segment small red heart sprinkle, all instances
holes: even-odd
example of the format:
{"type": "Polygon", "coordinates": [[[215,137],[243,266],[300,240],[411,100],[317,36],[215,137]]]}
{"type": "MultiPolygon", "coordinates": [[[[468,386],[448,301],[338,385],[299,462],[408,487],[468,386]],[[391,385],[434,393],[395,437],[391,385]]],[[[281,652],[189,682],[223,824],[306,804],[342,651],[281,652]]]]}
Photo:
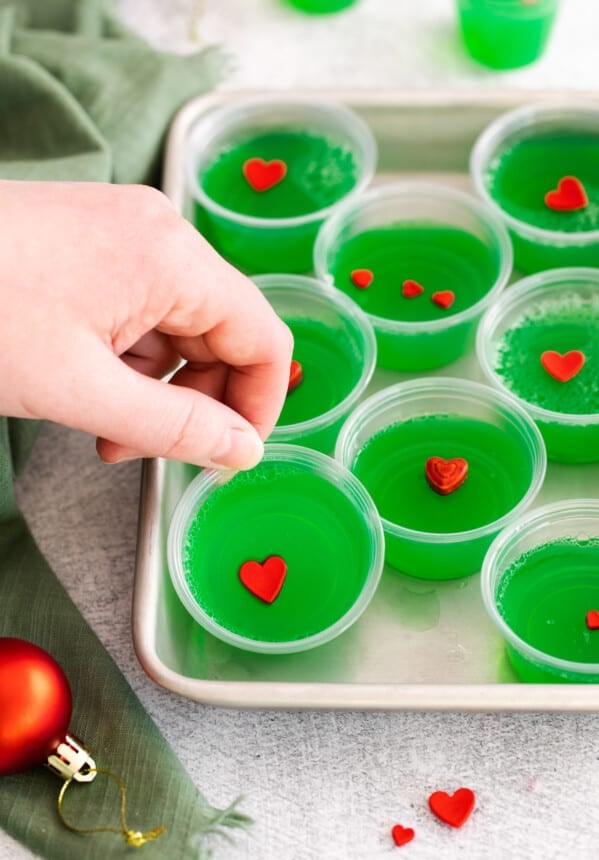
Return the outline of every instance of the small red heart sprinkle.
{"type": "Polygon", "coordinates": [[[596,610],[588,610],[586,617],[586,625],[589,630],[595,630],[599,629],[599,612],[596,610]]]}
{"type": "Polygon", "coordinates": [[[450,308],[453,304],[455,300],[455,295],[453,291],[448,290],[444,291],[440,291],[433,293],[431,298],[434,303],[440,307],[444,309],[450,308]]]}
{"type": "Polygon", "coordinates": [[[299,385],[303,380],[303,371],[301,363],[293,359],[290,366],[290,372],[287,393],[289,393],[299,386],[299,385]]]}
{"type": "Polygon", "coordinates": [[[468,464],[466,460],[462,458],[455,458],[448,460],[435,456],[428,459],[425,464],[425,475],[432,489],[442,495],[447,495],[453,493],[463,484],[467,477],[468,473],[468,464]]]}
{"type": "Polygon", "coordinates": [[[476,800],[474,792],[467,788],[460,788],[452,795],[442,791],[436,791],[429,798],[429,806],[434,815],[446,824],[459,829],[468,819],[474,809],[476,800]]]}
{"type": "Polygon", "coordinates": [[[542,353],[541,358],[541,363],[546,372],[560,382],[567,382],[576,376],[585,364],[585,354],[578,350],[572,350],[562,355],[558,352],[550,350],[542,353]]]}
{"type": "Polygon", "coordinates": [[[411,298],[416,297],[424,292],[424,287],[416,281],[412,280],[404,280],[402,287],[402,293],[403,297],[407,298],[411,298]]]}
{"type": "Polygon", "coordinates": [[[404,828],[402,825],[398,824],[392,828],[391,833],[393,839],[396,845],[400,847],[407,844],[413,840],[416,832],[411,828],[404,828]]]}
{"type": "Polygon", "coordinates": [[[374,279],[374,275],[372,271],[368,269],[356,269],[351,272],[350,277],[353,284],[360,289],[367,289],[372,283],[374,279]]]}
{"type": "Polygon", "coordinates": [[[544,199],[547,207],[555,211],[568,212],[579,210],[588,207],[588,198],[583,185],[575,176],[566,176],[559,180],[557,189],[551,190],[546,194],[544,199]]]}
{"type": "Polygon", "coordinates": [[[286,562],[279,556],[269,556],[262,565],[256,561],[248,561],[242,564],[239,570],[239,576],[242,583],[249,591],[261,600],[271,605],[279,594],[286,578],[287,568],[286,562]]]}
{"type": "Polygon", "coordinates": [[[243,165],[243,174],[246,180],[253,190],[260,192],[269,190],[283,181],[287,173],[287,166],[285,162],[279,159],[275,159],[268,162],[261,158],[250,158],[243,165]]]}

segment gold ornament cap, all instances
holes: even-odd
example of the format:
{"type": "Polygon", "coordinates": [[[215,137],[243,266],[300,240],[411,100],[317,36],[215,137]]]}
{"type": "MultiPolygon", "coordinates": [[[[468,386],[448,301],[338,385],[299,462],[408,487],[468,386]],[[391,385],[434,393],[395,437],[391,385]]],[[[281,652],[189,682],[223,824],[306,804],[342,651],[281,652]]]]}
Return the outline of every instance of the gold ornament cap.
{"type": "Polygon", "coordinates": [[[96,776],[96,764],[83,744],[72,735],[67,734],[64,739],[58,746],[55,751],[48,756],[46,766],[61,779],[68,780],[73,779],[78,782],[91,782],[96,776]]]}

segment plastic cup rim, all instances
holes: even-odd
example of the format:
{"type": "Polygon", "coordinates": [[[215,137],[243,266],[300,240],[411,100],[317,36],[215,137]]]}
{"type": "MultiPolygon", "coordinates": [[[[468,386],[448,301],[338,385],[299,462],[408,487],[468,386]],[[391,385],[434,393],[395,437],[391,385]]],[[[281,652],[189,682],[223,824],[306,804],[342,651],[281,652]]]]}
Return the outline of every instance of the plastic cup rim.
{"type": "Polygon", "coordinates": [[[535,226],[512,215],[503,209],[494,199],[487,188],[483,178],[485,170],[493,155],[498,151],[505,139],[505,129],[512,123],[522,122],[521,129],[534,127],[538,118],[549,117],[556,112],[563,111],[574,115],[579,114],[594,115],[597,121],[599,135],[599,109],[588,102],[573,104],[562,101],[556,101],[549,104],[535,102],[501,114],[486,127],[476,140],[470,155],[470,175],[477,194],[491,210],[504,221],[514,233],[544,245],[573,246],[585,246],[599,241],[599,228],[587,231],[574,232],[551,230],[535,226]]]}
{"type": "Polygon", "coordinates": [[[253,281],[266,295],[271,288],[289,289],[319,298],[325,297],[330,308],[332,304],[344,319],[352,321],[364,340],[364,351],[360,376],[353,388],[339,403],[325,412],[304,421],[275,426],[269,438],[277,442],[291,441],[299,435],[306,436],[329,427],[345,414],[360,397],[366,389],[376,368],[377,353],[376,336],[367,315],[350,299],[337,291],[333,291],[323,282],[308,276],[284,274],[268,274],[252,277],[253,281]]]}
{"type": "Polygon", "coordinates": [[[481,571],[481,592],[484,605],[491,620],[500,631],[506,641],[522,655],[536,662],[549,666],[554,669],[581,674],[599,674],[599,663],[581,663],[552,656],[528,643],[514,632],[498,611],[491,582],[500,554],[514,541],[531,532],[547,518],[563,521],[583,515],[599,517],[599,499],[585,498],[559,501],[536,508],[500,532],[493,541],[486,553],[481,571]]]}
{"type": "Polygon", "coordinates": [[[292,99],[279,96],[262,96],[249,99],[233,105],[221,105],[199,119],[190,132],[190,137],[203,120],[220,116],[224,119],[244,112],[256,110],[268,106],[274,109],[305,108],[341,118],[352,125],[356,141],[352,142],[352,149],[354,153],[359,149],[362,159],[362,164],[357,166],[360,171],[356,184],[338,200],[326,207],[300,215],[281,218],[269,218],[242,214],[218,203],[206,194],[197,177],[190,149],[185,159],[185,171],[189,190],[192,196],[201,206],[212,214],[249,228],[266,229],[285,229],[303,226],[324,220],[343,202],[361,193],[371,181],[375,172],[377,160],[377,145],[369,126],[352,110],[341,104],[322,100],[292,99]]]}
{"type": "MultiPolygon", "coordinates": [[[[478,402],[483,398],[489,406],[502,406],[506,413],[518,419],[518,430],[532,448],[534,458],[531,479],[527,491],[516,505],[497,519],[473,529],[451,532],[428,532],[406,527],[380,516],[384,531],[395,537],[420,543],[441,544],[456,544],[479,539],[499,531],[519,518],[537,496],[543,484],[547,463],[546,449],[541,433],[527,412],[510,396],[484,384],[453,377],[432,377],[401,382],[383,389],[363,401],[342,426],[335,449],[335,456],[347,469],[351,470],[347,448],[352,437],[363,422],[387,403],[397,403],[401,401],[422,399],[435,394],[446,396],[450,393],[457,397],[470,397],[478,402]]],[[[426,414],[434,414],[429,410],[426,414]]]]}
{"type": "Polygon", "coordinates": [[[168,532],[167,545],[167,558],[170,577],[179,598],[193,619],[209,633],[231,645],[254,653],[287,654],[309,650],[332,640],[349,628],[363,613],[374,595],[382,574],[384,563],[384,534],[380,518],[371,497],[356,477],[340,463],[321,453],[304,447],[282,443],[266,443],[262,462],[276,461],[303,465],[310,471],[318,473],[350,498],[354,507],[366,521],[371,536],[372,552],[369,571],[362,588],[351,607],[329,627],[302,639],[271,642],[257,640],[229,631],[207,614],[190,593],[180,556],[183,541],[194,516],[210,494],[237,474],[212,469],[203,471],[192,480],[179,500],[174,510],[168,532]]]}
{"type": "Polygon", "coordinates": [[[510,396],[537,421],[549,423],[558,423],[565,426],[584,426],[599,424],[599,413],[563,413],[532,404],[511,391],[492,367],[485,350],[485,343],[490,343],[495,334],[496,328],[510,311],[516,306],[520,304],[524,310],[526,298],[533,295],[542,288],[552,285],[557,285],[564,280],[585,282],[595,281],[599,292],[599,269],[583,267],[569,267],[571,268],[552,269],[523,278],[512,285],[485,314],[481,320],[477,331],[475,348],[480,367],[488,382],[496,389],[510,396]]]}
{"type": "Polygon", "coordinates": [[[467,308],[444,319],[414,322],[390,319],[365,312],[375,330],[386,333],[411,335],[443,332],[479,316],[507,284],[513,267],[513,250],[510,238],[501,219],[475,197],[465,192],[439,183],[420,181],[399,181],[377,186],[351,200],[345,200],[321,226],[314,247],[314,267],[318,278],[335,290],[334,280],[325,263],[328,247],[344,222],[355,216],[360,210],[380,200],[417,194],[442,198],[462,206],[482,221],[496,240],[500,260],[498,274],[491,288],[476,302],[467,308]]]}

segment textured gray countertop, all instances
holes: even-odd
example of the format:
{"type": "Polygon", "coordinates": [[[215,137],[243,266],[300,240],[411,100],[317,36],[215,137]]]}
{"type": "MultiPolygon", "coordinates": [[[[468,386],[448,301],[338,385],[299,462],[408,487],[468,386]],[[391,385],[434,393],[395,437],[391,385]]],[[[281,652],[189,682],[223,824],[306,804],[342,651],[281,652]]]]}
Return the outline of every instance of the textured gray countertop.
{"type": "MultiPolygon", "coordinates": [[[[256,819],[254,828],[231,845],[214,842],[216,860],[375,860],[401,851],[414,860],[435,860],[439,857],[584,860],[599,857],[599,820],[595,814],[595,800],[599,795],[599,718],[593,715],[506,715],[243,712],[204,707],[158,689],[140,669],[131,644],[130,614],[136,530],[139,464],[104,467],[96,458],[92,439],[49,424],[43,431],[19,487],[20,500],[43,552],[203,791],[215,804],[226,805],[241,792],[246,797],[242,808],[256,819]],[[453,831],[432,819],[425,804],[430,791],[468,785],[477,793],[477,810],[464,830],[453,831]],[[416,828],[416,840],[404,849],[394,849],[388,832],[395,822],[416,828]]],[[[456,47],[451,0],[365,0],[354,11],[328,19],[308,19],[271,0],[206,0],[205,4],[172,0],[120,0],[125,20],[163,47],[190,48],[190,33],[206,42],[222,41],[238,61],[227,86],[452,87],[599,88],[599,65],[596,60],[599,14],[594,0],[565,0],[561,21],[546,57],[530,69],[498,75],[477,68],[456,47]],[[190,26],[192,6],[199,12],[196,28],[190,26]]],[[[0,833],[0,860],[21,860],[32,855],[0,833]]]]}

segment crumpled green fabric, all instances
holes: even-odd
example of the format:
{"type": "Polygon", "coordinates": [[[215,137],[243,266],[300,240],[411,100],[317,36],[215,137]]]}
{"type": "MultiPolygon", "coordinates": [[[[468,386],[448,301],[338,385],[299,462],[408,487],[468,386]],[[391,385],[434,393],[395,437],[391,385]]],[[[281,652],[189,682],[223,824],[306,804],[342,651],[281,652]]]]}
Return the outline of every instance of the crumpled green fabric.
{"type": "MultiPolygon", "coordinates": [[[[128,788],[128,826],[140,832],[164,824],[168,833],[138,849],[130,847],[116,834],[77,835],[62,827],[55,810],[61,782],[42,766],[23,774],[0,777],[0,825],[37,854],[55,860],[102,860],[134,856],[140,850],[145,858],[198,858],[202,853],[202,833],[245,825],[249,819],[234,810],[216,811],[196,788],[109,656],[42,557],[15,503],[13,477],[24,463],[35,436],[36,423],[0,417],[0,636],[16,636],[35,642],[54,656],[64,668],[73,690],[74,708],[70,730],[89,746],[98,766],[117,772],[128,788]]],[[[175,110],[188,98],[212,86],[218,73],[219,57],[210,51],[183,57],[158,53],[115,21],[99,0],[0,0],[0,178],[150,182],[157,177],[161,144],[175,110]]],[[[119,796],[111,780],[99,775],[92,784],[71,786],[66,798],[66,814],[83,827],[118,826],[119,796]]],[[[0,199],[0,249],[2,245],[2,208],[0,199]]]]}

